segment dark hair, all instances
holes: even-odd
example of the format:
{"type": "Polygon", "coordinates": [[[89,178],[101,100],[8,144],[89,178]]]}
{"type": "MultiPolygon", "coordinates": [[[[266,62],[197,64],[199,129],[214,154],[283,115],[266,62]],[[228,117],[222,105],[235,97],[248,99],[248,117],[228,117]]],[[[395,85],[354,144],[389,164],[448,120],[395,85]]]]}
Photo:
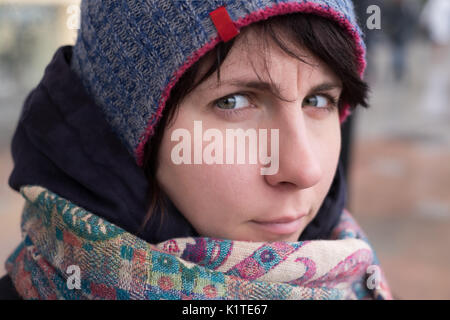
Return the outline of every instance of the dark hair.
{"type": "MultiPolygon", "coordinates": [[[[272,39],[285,53],[306,63],[307,62],[290,50],[284,41],[287,39],[300,48],[306,49],[317,58],[326,64],[342,80],[343,88],[339,102],[339,108],[342,108],[344,104],[348,104],[353,111],[358,105],[369,107],[367,102],[369,87],[360,77],[356,44],[351,36],[334,21],[315,15],[298,13],[273,17],[250,25],[252,29],[261,32],[263,41],[267,44],[267,39],[272,39]]],[[[199,85],[217,71],[217,78],[220,82],[220,67],[235,43],[237,37],[227,42],[221,42],[213,49],[187,70],[171,90],[170,96],[166,104],[159,122],[156,127],[153,135],[146,145],[144,156],[144,171],[150,183],[149,194],[150,205],[149,210],[143,221],[142,228],[146,225],[155,209],[160,208],[164,213],[165,207],[163,192],[156,179],[158,152],[165,128],[174,118],[179,105],[183,99],[199,85]],[[213,59],[213,62],[205,74],[199,80],[195,81],[199,76],[200,66],[213,59]]]]}

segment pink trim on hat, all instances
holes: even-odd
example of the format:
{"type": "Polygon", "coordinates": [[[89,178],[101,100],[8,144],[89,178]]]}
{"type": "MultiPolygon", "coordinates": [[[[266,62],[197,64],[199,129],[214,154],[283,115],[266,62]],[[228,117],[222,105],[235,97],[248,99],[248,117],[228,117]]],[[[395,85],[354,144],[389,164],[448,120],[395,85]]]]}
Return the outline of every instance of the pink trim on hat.
{"type": "MultiPolygon", "coordinates": [[[[304,13],[312,13],[327,18],[331,18],[347,31],[354,39],[356,43],[359,70],[361,78],[363,78],[366,66],[365,55],[365,51],[361,43],[361,38],[358,32],[354,28],[350,21],[341,13],[330,7],[324,7],[318,4],[312,3],[278,3],[271,7],[255,11],[242,18],[238,19],[234,24],[239,29],[258,21],[267,19],[273,16],[299,12],[304,13]]],[[[150,118],[147,127],[135,152],[138,164],[141,168],[143,164],[145,146],[148,140],[154,134],[154,126],[162,116],[162,112],[169,97],[171,90],[185,72],[204,55],[211,50],[222,40],[219,34],[215,38],[193,53],[181,67],[174,74],[171,81],[164,90],[157,110],[150,118]],[[156,116],[156,121],[153,120],[156,116]]],[[[341,125],[351,113],[349,105],[345,105],[339,115],[341,125]]]]}

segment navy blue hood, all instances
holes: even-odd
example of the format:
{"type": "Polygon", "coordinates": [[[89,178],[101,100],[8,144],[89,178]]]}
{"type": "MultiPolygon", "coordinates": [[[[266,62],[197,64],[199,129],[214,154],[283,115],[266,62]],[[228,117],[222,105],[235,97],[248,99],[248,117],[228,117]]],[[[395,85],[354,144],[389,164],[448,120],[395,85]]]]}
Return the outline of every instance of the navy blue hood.
{"type": "MultiPolygon", "coordinates": [[[[40,185],[85,209],[113,223],[151,243],[157,243],[172,238],[199,235],[168,198],[168,216],[162,217],[161,212],[155,212],[142,232],[138,232],[149,207],[149,184],[143,170],[137,164],[106,121],[100,109],[86,92],[80,79],[71,69],[72,46],[65,46],[58,49],[39,84],[27,97],[11,145],[14,167],[9,179],[9,185],[18,192],[23,185],[40,185]]],[[[346,202],[346,188],[341,162],[329,192],[315,219],[308,225],[299,240],[327,239],[339,219],[346,202]]]]}

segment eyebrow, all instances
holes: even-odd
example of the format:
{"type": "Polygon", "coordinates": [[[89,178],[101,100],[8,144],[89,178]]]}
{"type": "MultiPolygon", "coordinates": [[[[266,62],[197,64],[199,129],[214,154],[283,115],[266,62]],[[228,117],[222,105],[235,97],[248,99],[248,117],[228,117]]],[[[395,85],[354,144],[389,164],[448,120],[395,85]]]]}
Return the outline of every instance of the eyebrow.
{"type": "MultiPolygon", "coordinates": [[[[236,87],[254,89],[260,91],[269,91],[274,95],[278,97],[282,96],[280,92],[281,91],[279,85],[257,80],[252,81],[248,81],[237,79],[232,79],[230,80],[225,80],[220,82],[221,85],[226,85],[236,87]]],[[[343,87],[342,85],[336,82],[323,82],[311,88],[308,92],[313,92],[328,91],[336,89],[342,89],[343,87]]],[[[219,86],[213,86],[208,89],[217,89],[219,86]]]]}

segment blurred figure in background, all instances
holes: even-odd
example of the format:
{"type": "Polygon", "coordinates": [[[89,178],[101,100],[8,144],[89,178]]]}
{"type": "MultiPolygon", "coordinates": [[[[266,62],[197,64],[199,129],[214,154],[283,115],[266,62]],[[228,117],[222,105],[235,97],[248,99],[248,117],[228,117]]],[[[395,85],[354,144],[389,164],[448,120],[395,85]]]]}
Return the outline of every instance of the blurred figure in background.
{"type": "Polygon", "coordinates": [[[450,1],[446,0],[429,0],[426,4],[423,11],[421,18],[421,23],[425,26],[427,30],[434,47],[438,51],[445,51],[449,44],[450,40],[450,1]]]}
{"type": "Polygon", "coordinates": [[[390,0],[385,3],[382,13],[383,13],[383,29],[391,45],[392,51],[392,68],[394,79],[397,83],[402,81],[404,79],[406,69],[408,53],[408,46],[415,32],[417,24],[416,21],[420,14],[420,6],[418,2],[414,0],[390,0]]]}
{"type": "Polygon", "coordinates": [[[449,69],[450,23],[450,1],[446,0],[429,0],[425,6],[420,19],[422,25],[427,32],[428,36],[431,41],[432,51],[430,67],[430,71],[428,74],[428,79],[424,93],[422,105],[427,113],[431,115],[439,116],[449,111],[448,85],[449,81],[449,69]]]}

